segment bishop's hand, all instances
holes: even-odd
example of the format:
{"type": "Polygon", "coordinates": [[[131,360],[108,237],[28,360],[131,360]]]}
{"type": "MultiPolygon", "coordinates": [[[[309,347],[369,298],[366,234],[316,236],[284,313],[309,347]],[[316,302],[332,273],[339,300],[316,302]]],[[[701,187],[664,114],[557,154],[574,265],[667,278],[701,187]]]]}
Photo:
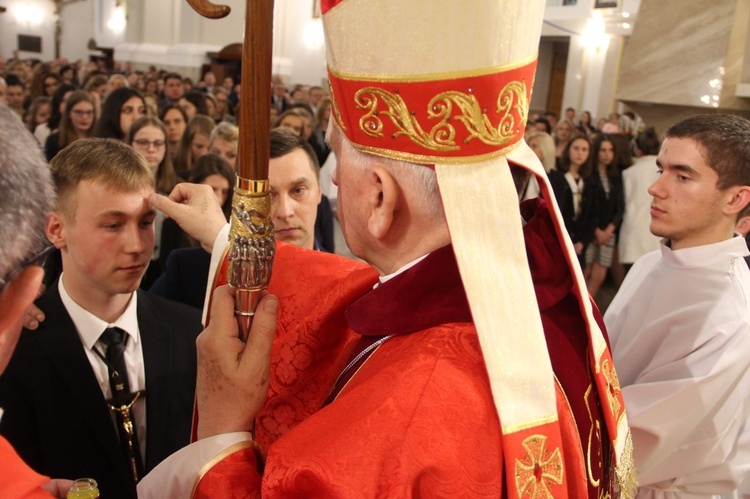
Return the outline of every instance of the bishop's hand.
{"type": "Polygon", "coordinates": [[[199,411],[198,434],[199,439],[223,433],[251,430],[253,422],[265,399],[269,385],[269,370],[271,349],[276,328],[278,301],[276,297],[264,292],[253,319],[247,342],[243,343],[238,337],[238,328],[234,313],[234,291],[229,285],[215,289],[212,302],[210,324],[197,339],[198,369],[196,396],[199,411]]]}
{"type": "Polygon", "coordinates": [[[198,240],[206,251],[211,252],[216,237],[222,227],[226,225],[227,221],[219,203],[210,186],[201,184],[181,183],[176,186],[168,197],[153,193],[149,197],[149,203],[155,208],[161,211],[168,217],[174,219],[179,226],[192,237],[198,240]]]}

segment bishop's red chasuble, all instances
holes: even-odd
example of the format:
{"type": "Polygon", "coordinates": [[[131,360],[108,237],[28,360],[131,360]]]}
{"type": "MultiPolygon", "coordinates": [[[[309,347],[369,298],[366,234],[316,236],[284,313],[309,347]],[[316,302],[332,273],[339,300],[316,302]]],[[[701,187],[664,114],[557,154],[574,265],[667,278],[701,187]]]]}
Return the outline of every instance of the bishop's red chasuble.
{"type": "Polygon", "coordinates": [[[507,468],[513,469],[514,488],[525,491],[524,497],[548,497],[550,485],[563,485],[569,498],[604,497],[613,490],[612,454],[593,377],[587,334],[563,255],[556,240],[554,227],[544,202],[538,199],[523,204],[526,245],[557,389],[557,408],[563,440],[560,448],[552,448],[543,436],[523,441],[525,459],[503,462],[500,426],[476,332],[451,246],[439,249],[408,270],[372,290],[378,276],[369,267],[333,256],[280,244],[269,290],[280,298],[279,328],[272,352],[271,385],[266,404],[256,420],[255,437],[266,463],[252,445],[241,445],[207,470],[197,484],[195,497],[507,497],[507,468]],[[344,376],[340,375],[357,353],[374,344],[344,376]]]}
{"type": "Polygon", "coordinates": [[[49,478],[41,475],[35,472],[20,458],[11,445],[4,437],[0,436],[0,467],[3,477],[0,481],[0,497],[8,499],[48,499],[53,497],[50,493],[40,488],[44,484],[49,482],[49,478]]]}

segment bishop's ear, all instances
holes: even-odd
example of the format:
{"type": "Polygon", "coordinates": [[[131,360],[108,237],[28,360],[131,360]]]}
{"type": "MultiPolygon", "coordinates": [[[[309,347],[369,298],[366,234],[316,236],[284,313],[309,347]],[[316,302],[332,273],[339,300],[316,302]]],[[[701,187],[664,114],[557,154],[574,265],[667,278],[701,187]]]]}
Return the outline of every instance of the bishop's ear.
{"type": "Polygon", "coordinates": [[[65,220],[60,212],[52,211],[47,217],[45,228],[46,235],[50,242],[58,249],[65,247],[65,220]]]}
{"type": "Polygon", "coordinates": [[[383,166],[374,166],[368,174],[368,180],[367,199],[370,210],[370,215],[368,221],[368,230],[372,236],[377,239],[381,239],[385,237],[393,225],[395,211],[398,204],[399,192],[398,186],[391,174],[383,166]]]}

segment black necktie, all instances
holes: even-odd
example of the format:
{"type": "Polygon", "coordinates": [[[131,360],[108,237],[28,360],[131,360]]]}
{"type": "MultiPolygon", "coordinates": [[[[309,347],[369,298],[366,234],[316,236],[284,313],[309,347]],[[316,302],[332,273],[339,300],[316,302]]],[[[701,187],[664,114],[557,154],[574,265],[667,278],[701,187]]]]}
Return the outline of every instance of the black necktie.
{"type": "Polygon", "coordinates": [[[107,347],[105,358],[108,366],[110,386],[112,390],[112,395],[114,399],[126,394],[130,393],[129,383],[127,373],[124,354],[125,350],[125,335],[124,331],[118,328],[107,328],[102,334],[100,338],[107,347]]]}
{"type": "Polygon", "coordinates": [[[132,405],[140,394],[130,392],[128,377],[124,354],[126,337],[124,331],[118,328],[107,328],[99,338],[107,347],[105,358],[108,368],[110,385],[112,392],[112,398],[107,401],[109,406],[116,414],[118,432],[122,450],[130,467],[135,483],[143,476],[143,468],[135,425],[132,413],[132,405]]]}

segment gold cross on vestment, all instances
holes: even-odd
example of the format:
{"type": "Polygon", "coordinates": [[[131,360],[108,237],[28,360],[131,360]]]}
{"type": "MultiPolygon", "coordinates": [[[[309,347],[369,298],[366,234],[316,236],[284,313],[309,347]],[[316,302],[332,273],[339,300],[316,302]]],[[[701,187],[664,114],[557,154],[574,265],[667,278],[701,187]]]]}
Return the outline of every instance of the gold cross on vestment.
{"type": "Polygon", "coordinates": [[[607,385],[607,396],[611,411],[616,421],[619,421],[623,408],[618,395],[622,391],[619,383],[619,379],[615,370],[611,365],[609,359],[606,359],[602,365],[602,369],[607,385]]]}
{"type": "Polygon", "coordinates": [[[525,439],[522,444],[528,453],[523,460],[516,459],[515,468],[516,487],[520,498],[541,499],[553,499],[553,495],[550,491],[550,487],[554,484],[561,485],[563,481],[563,464],[560,449],[556,448],[551,453],[546,450],[547,437],[543,435],[534,435],[525,439]]]}

